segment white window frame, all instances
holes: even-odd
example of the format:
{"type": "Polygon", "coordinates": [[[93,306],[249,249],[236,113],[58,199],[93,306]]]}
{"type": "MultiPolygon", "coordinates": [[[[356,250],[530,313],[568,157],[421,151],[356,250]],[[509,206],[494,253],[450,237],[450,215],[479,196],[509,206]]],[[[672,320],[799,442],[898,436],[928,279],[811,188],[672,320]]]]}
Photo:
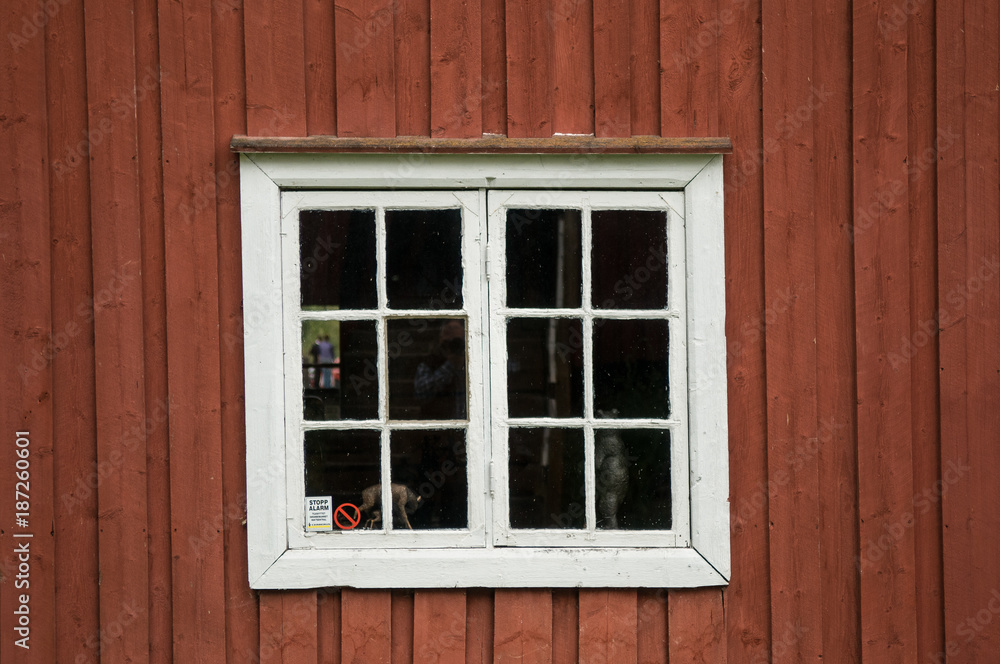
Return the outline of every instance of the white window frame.
{"type": "MultiPolygon", "coordinates": [[[[257,154],[241,154],[241,180],[247,444],[249,580],[256,589],[285,589],[342,586],[380,588],[403,587],[692,587],[726,585],[730,575],[724,281],[722,156],[718,155],[618,154],[257,154]],[[470,506],[470,532],[484,541],[441,541],[441,548],[422,548],[423,533],[357,533],[372,546],[341,546],[302,531],[301,460],[301,415],[301,371],[298,347],[287,360],[283,341],[300,314],[288,311],[291,287],[297,299],[299,273],[281,253],[284,215],[293,214],[297,191],[328,190],[332,205],[338,191],[376,190],[405,202],[436,191],[478,190],[478,218],[487,219],[487,190],[547,190],[554,201],[567,190],[592,191],[596,201],[604,190],[625,190],[663,197],[683,232],[686,310],[678,313],[686,323],[686,415],[687,441],[685,472],[671,475],[688,493],[688,504],[668,533],[595,533],[600,539],[556,547],[547,534],[515,536],[494,530],[492,539],[476,528],[493,523],[492,505],[502,503],[484,455],[472,465],[473,446],[469,446],[470,505],[483,498],[480,523],[476,506],[470,506]]],[[[499,259],[486,255],[487,242],[467,237],[488,264],[487,274],[502,274],[499,259]]],[[[474,297],[465,304],[470,321],[477,316],[471,307],[482,306],[482,321],[489,320],[490,304],[474,297]]],[[[487,433],[501,416],[494,397],[491,421],[469,422],[487,433]]],[[[490,385],[484,352],[482,379],[490,385]]],[[[501,446],[492,441],[493,455],[501,446]]]]}

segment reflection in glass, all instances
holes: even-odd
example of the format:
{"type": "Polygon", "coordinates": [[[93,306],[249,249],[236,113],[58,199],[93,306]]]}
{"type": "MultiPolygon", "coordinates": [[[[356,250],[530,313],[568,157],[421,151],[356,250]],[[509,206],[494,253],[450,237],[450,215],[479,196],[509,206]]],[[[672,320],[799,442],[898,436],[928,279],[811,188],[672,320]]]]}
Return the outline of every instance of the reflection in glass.
{"type": "Polygon", "coordinates": [[[565,529],[580,529],[586,526],[584,467],[584,435],[582,430],[554,428],[511,428],[508,432],[510,492],[510,524],[512,528],[565,529]]]}
{"type": "Polygon", "coordinates": [[[578,319],[522,319],[509,319],[507,327],[508,369],[508,406],[510,417],[583,417],[582,324],[578,319]]]}
{"type": "Polygon", "coordinates": [[[594,442],[595,458],[595,485],[597,528],[613,530],[636,530],[669,529],[672,523],[670,473],[670,433],[665,430],[640,430],[596,429],[594,442]]]}
{"type": "Polygon", "coordinates": [[[467,412],[466,343],[464,318],[398,318],[387,320],[387,339],[389,391],[389,419],[415,420],[465,420],[467,412]]]}
{"type": "Polygon", "coordinates": [[[375,419],[378,415],[378,380],[376,364],[377,347],[375,321],[327,321],[303,320],[302,327],[303,418],[309,420],[375,419]]]}
{"type": "Polygon", "coordinates": [[[593,260],[592,269],[592,300],[596,308],[631,309],[664,309],[667,303],[666,211],[614,210],[593,210],[592,215],[593,260]]]}
{"type": "Polygon", "coordinates": [[[302,308],[306,310],[335,309],[373,309],[377,307],[375,217],[375,210],[305,210],[300,213],[300,267],[302,308]]]}
{"type": "MultiPolygon", "coordinates": [[[[332,496],[334,509],[343,504],[348,503],[360,508],[363,504],[363,491],[380,482],[380,432],[368,430],[326,430],[322,431],[306,431],[304,442],[305,474],[305,496],[332,496]]],[[[370,511],[366,510],[359,528],[365,527],[371,519],[370,511]]],[[[355,514],[353,510],[345,510],[351,518],[355,514]]],[[[335,522],[334,532],[340,531],[335,522]]]]}
{"type": "Polygon", "coordinates": [[[581,302],[581,210],[525,209],[508,209],[506,225],[506,269],[507,307],[562,308],[579,307],[581,302]]]}
{"type": "MultiPolygon", "coordinates": [[[[415,496],[415,508],[407,519],[413,530],[436,529],[468,528],[468,490],[465,434],[464,430],[397,430],[392,432],[390,445],[392,482],[397,486],[403,486],[415,496]]],[[[393,528],[406,528],[397,514],[393,528]]]]}
{"type": "Polygon", "coordinates": [[[457,209],[440,210],[389,210],[385,212],[386,234],[386,270],[388,306],[395,309],[460,309],[462,305],[461,211],[457,209]]]}
{"type": "Polygon", "coordinates": [[[593,367],[594,375],[594,406],[597,417],[652,418],[669,418],[668,365],[668,320],[619,320],[597,319],[594,323],[593,367]]]}

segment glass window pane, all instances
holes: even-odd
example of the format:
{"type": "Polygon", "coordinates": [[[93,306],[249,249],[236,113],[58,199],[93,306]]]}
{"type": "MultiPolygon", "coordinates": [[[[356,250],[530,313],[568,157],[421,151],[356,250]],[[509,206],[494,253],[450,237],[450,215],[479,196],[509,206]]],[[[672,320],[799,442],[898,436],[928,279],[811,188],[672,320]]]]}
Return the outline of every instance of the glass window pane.
{"type": "Polygon", "coordinates": [[[376,365],[377,347],[375,321],[326,321],[304,320],[302,325],[303,403],[305,420],[374,419],[378,417],[378,377],[376,365]]]}
{"type": "Polygon", "coordinates": [[[666,224],[666,211],[610,210],[593,210],[592,215],[593,260],[592,269],[592,300],[595,308],[628,309],[664,309],[667,305],[666,224]]]}
{"type": "Polygon", "coordinates": [[[579,308],[581,301],[581,210],[508,209],[507,213],[506,232],[506,266],[507,307],[557,308],[579,308]]]}
{"type": "Polygon", "coordinates": [[[389,387],[389,419],[415,420],[464,420],[467,416],[466,343],[464,318],[397,318],[387,320],[387,340],[389,387]]]}
{"type": "MultiPolygon", "coordinates": [[[[368,488],[380,483],[380,432],[368,430],[327,431],[306,431],[304,440],[305,464],[305,497],[331,495],[333,508],[349,503],[363,512],[359,529],[371,525],[372,508],[360,509],[365,506],[363,495],[368,488]]],[[[347,515],[352,518],[356,513],[351,509],[344,509],[347,515]]],[[[334,532],[340,531],[335,520],[334,532]]]]}
{"type": "Polygon", "coordinates": [[[395,309],[460,309],[462,305],[462,259],[461,250],[462,234],[460,209],[446,210],[387,210],[385,214],[386,226],[386,283],[388,306],[395,309]]]}
{"type": "Polygon", "coordinates": [[[307,210],[300,213],[300,267],[302,308],[306,310],[337,309],[373,309],[377,307],[376,268],[375,210],[307,210]]]}
{"type": "Polygon", "coordinates": [[[401,518],[402,511],[396,508],[393,528],[406,529],[408,524],[413,530],[436,529],[463,529],[468,527],[468,489],[465,434],[464,430],[398,430],[391,433],[391,470],[394,495],[404,496],[403,487],[411,508],[405,521],[401,518]]]}
{"type": "Polygon", "coordinates": [[[668,320],[619,320],[597,319],[594,323],[593,367],[594,375],[594,407],[596,417],[653,418],[669,418],[668,365],[668,320]]]}
{"type": "Polygon", "coordinates": [[[672,522],[670,472],[670,432],[665,430],[635,430],[595,429],[595,484],[597,529],[638,530],[669,529],[672,522]]]}
{"type": "Polygon", "coordinates": [[[522,319],[509,319],[507,327],[508,367],[508,406],[510,417],[583,417],[582,322],[577,319],[522,319]]]}
{"type": "Polygon", "coordinates": [[[582,430],[554,428],[511,428],[509,432],[510,524],[512,528],[565,529],[580,529],[586,526],[584,467],[584,435],[582,430]]]}

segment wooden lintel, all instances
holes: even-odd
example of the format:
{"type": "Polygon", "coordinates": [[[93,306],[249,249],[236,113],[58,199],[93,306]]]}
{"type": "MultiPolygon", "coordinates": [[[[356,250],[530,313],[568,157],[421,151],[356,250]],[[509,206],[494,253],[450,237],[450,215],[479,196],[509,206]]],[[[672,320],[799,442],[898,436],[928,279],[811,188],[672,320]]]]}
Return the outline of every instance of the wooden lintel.
{"type": "Polygon", "coordinates": [[[556,136],[549,138],[524,138],[488,137],[467,139],[416,137],[376,138],[362,138],[327,136],[293,137],[254,137],[237,134],[231,141],[231,151],[245,153],[279,152],[298,153],[502,153],[513,154],[552,153],[595,153],[618,154],[652,153],[679,154],[732,153],[732,143],[728,137],[682,138],[649,136],[625,138],[599,138],[591,136],[556,136]]]}

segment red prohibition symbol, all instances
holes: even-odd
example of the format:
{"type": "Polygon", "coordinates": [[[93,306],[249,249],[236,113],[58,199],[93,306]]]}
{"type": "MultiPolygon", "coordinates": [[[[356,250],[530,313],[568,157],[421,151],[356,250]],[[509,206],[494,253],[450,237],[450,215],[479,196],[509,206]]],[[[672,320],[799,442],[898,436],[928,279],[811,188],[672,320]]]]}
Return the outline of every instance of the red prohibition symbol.
{"type": "Polygon", "coordinates": [[[360,522],[361,516],[359,508],[355,505],[350,503],[345,503],[337,507],[334,514],[334,520],[337,526],[343,530],[353,530],[360,522]],[[354,510],[355,515],[352,517],[345,508],[350,508],[354,510]],[[349,524],[348,526],[341,522],[341,515],[349,524]]]}

